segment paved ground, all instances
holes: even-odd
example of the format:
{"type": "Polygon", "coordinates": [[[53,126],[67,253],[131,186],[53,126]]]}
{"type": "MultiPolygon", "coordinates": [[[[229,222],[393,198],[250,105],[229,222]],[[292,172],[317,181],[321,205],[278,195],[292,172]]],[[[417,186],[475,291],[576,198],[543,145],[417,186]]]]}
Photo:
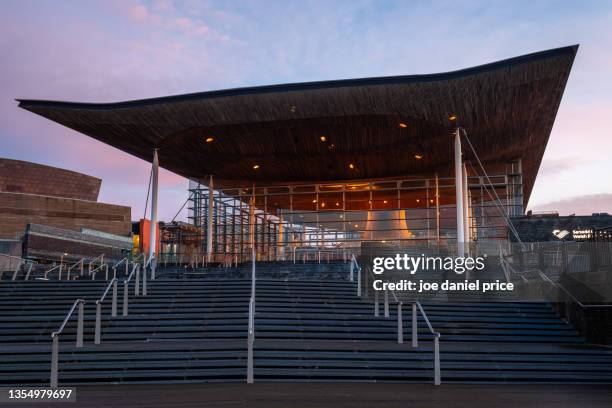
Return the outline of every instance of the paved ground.
{"type": "Polygon", "coordinates": [[[550,385],[443,385],[438,387],[422,384],[345,384],[261,383],[253,385],[240,384],[138,385],[90,386],[77,388],[77,403],[62,403],[58,404],[38,403],[30,404],[22,403],[9,405],[19,407],[31,406],[36,407],[114,407],[173,407],[250,408],[254,407],[271,408],[301,408],[305,407],[328,408],[394,407],[459,408],[466,407],[501,408],[563,408],[567,407],[602,408],[612,408],[612,386],[550,385]]]}

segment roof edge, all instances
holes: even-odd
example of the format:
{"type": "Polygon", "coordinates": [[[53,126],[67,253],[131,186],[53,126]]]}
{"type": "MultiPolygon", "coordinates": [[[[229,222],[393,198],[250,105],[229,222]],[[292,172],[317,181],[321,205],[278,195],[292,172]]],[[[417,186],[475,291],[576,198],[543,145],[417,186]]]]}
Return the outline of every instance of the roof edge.
{"type": "Polygon", "coordinates": [[[100,103],[62,101],[48,100],[26,99],[15,98],[19,107],[26,109],[33,107],[77,108],[98,110],[126,108],[172,102],[181,102],[199,99],[210,99],[220,97],[239,96],[266,93],[275,93],[360,86],[383,85],[403,83],[414,83],[453,79],[499,69],[511,66],[553,57],[565,54],[575,56],[580,44],[567,46],[536,52],[476,66],[442,73],[406,75],[318,81],[233,88],[184,94],[116,102],[100,103]]]}

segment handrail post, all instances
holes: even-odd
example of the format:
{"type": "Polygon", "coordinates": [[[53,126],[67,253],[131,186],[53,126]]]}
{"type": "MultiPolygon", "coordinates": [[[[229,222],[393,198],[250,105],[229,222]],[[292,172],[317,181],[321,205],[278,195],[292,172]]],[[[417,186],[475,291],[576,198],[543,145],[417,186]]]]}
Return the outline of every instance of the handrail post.
{"type": "Polygon", "coordinates": [[[374,315],[375,317],[379,317],[379,297],[378,290],[374,290],[374,315]]]}
{"type": "Polygon", "coordinates": [[[142,296],[147,296],[147,272],[146,268],[147,267],[143,268],[142,285],[142,296]]]}
{"type": "Polygon", "coordinates": [[[417,310],[417,305],[414,301],[414,303],[412,303],[412,325],[411,329],[412,333],[411,335],[412,339],[412,347],[417,349],[418,345],[418,331],[417,310]]]}
{"type": "Polygon", "coordinates": [[[362,286],[361,279],[361,268],[359,267],[357,267],[357,296],[360,297],[362,296],[362,291],[361,284],[362,286]]]}
{"type": "Polygon", "coordinates": [[[139,290],[140,282],[140,265],[136,266],[135,287],[135,296],[139,296],[140,294],[140,288],[139,290]]]}
{"type": "Polygon", "coordinates": [[[28,270],[28,272],[26,274],[25,280],[27,281],[29,278],[31,271],[33,267],[33,263],[30,263],[28,270]]]}
{"type": "Polygon", "coordinates": [[[101,338],[101,303],[97,301],[96,304],[95,328],[94,343],[95,344],[100,344],[101,338]]]}
{"type": "Polygon", "coordinates": [[[116,317],[117,315],[117,282],[116,278],[113,282],[113,287],[111,309],[111,317],[116,317]]]}
{"type": "Polygon", "coordinates": [[[384,317],[387,318],[389,317],[389,301],[388,290],[385,289],[384,292],[384,317]]]}
{"type": "Polygon", "coordinates": [[[128,306],[129,286],[127,280],[125,280],[124,283],[123,297],[123,301],[122,316],[124,317],[128,316],[128,306]]]}
{"type": "Polygon", "coordinates": [[[435,335],[434,338],[434,385],[441,385],[440,362],[439,339],[439,336],[435,335]]]}
{"type": "Polygon", "coordinates": [[[59,335],[54,335],[56,336],[52,336],[52,350],[51,363],[50,386],[52,388],[58,388],[58,376],[59,354],[59,335]]]}
{"type": "Polygon", "coordinates": [[[352,283],[354,280],[354,263],[352,259],[351,260],[349,267],[349,278],[352,283]]]}
{"type": "Polygon", "coordinates": [[[113,274],[113,278],[116,278],[117,274],[116,273],[116,267],[114,267],[112,268],[113,274]]]}
{"type": "Polygon", "coordinates": [[[247,383],[250,384],[254,383],[254,353],[253,349],[254,345],[254,300],[251,296],[249,303],[248,331],[247,348],[247,383]]]}
{"type": "Polygon", "coordinates": [[[60,263],[59,268],[58,277],[58,281],[61,281],[62,275],[63,263],[64,262],[60,263]]]}
{"type": "Polygon", "coordinates": [[[80,301],[78,307],[78,315],[77,330],[76,347],[80,349],[83,345],[83,337],[84,315],[84,302],[80,301]]]}
{"type": "Polygon", "coordinates": [[[402,307],[402,302],[398,302],[397,307],[397,326],[398,334],[397,332],[398,340],[398,344],[403,344],[403,328],[402,307]]]}

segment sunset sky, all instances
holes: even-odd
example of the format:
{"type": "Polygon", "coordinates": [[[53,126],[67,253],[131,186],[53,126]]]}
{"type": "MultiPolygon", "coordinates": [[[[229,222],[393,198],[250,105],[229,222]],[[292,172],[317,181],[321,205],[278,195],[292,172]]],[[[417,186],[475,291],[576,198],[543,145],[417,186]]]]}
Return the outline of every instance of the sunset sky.
{"type": "MultiPolygon", "coordinates": [[[[132,219],[142,218],[150,164],[17,107],[16,98],[48,99],[90,102],[108,102],[245,86],[333,79],[443,72],[473,66],[532,52],[579,43],[580,47],[528,208],[538,211],[559,210],[562,214],[612,211],[612,1],[396,1],[245,1],[142,1],[120,0],[92,1],[0,1],[0,157],[33,161],[86,173],[103,179],[100,201],[132,206],[132,219]]],[[[187,180],[170,172],[161,171],[160,219],[171,219],[187,197],[187,180]]]]}

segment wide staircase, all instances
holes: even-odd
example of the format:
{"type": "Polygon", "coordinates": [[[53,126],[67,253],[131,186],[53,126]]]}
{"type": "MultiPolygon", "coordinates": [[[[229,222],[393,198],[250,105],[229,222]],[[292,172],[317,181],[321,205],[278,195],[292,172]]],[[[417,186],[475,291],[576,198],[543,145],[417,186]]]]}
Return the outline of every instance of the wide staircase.
{"type": "MultiPolygon", "coordinates": [[[[94,344],[95,303],[108,283],[104,281],[0,281],[0,385],[43,385],[49,382],[51,341],[50,333],[58,328],[76,298],[85,298],[84,347],[75,348],[76,317],[70,320],[60,337],[59,384],[217,382],[245,382],[246,376],[248,301],[250,294],[250,264],[238,268],[160,269],[156,280],[148,282],[148,295],[135,297],[130,285],[129,312],[125,317],[121,314],[122,284],[118,288],[118,317],[110,318],[110,298],[103,302],[101,344],[94,344]]],[[[410,345],[411,321],[410,307],[405,305],[403,314],[404,344],[397,344],[397,306],[391,303],[389,317],[385,318],[382,305],[377,318],[371,301],[357,295],[356,283],[348,280],[348,264],[339,262],[327,264],[258,264],[254,366],[255,381],[356,381],[433,382],[432,338],[422,317],[418,318],[419,348],[410,345]]],[[[442,382],[565,383],[612,383],[612,349],[589,345],[545,303],[480,302],[468,303],[422,303],[432,325],[440,333],[442,382]]]]}

